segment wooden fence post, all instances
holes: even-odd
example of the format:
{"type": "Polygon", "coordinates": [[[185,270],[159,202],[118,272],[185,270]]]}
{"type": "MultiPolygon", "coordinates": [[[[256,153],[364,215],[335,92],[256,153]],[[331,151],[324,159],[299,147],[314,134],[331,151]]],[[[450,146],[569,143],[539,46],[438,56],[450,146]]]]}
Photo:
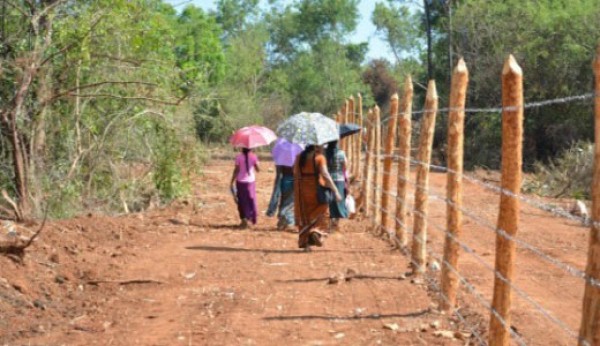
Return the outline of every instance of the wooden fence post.
{"type": "Polygon", "coordinates": [[[388,131],[385,144],[385,154],[383,168],[383,181],[382,188],[383,190],[381,204],[381,221],[382,231],[388,233],[391,239],[393,239],[389,227],[389,219],[392,215],[389,200],[390,200],[391,170],[392,169],[393,157],[395,150],[396,128],[398,112],[398,94],[396,93],[390,98],[390,111],[388,125],[388,131]]]}
{"type": "Polygon", "coordinates": [[[373,110],[373,117],[375,133],[374,154],[374,165],[375,171],[374,176],[375,186],[375,190],[373,194],[374,198],[374,206],[375,208],[373,216],[374,222],[373,229],[376,231],[381,222],[381,215],[379,211],[381,210],[381,201],[382,191],[380,182],[381,182],[382,171],[381,152],[381,127],[380,108],[376,105],[373,110]]]}
{"type": "Polygon", "coordinates": [[[412,259],[411,263],[414,274],[418,275],[424,273],[426,269],[427,212],[428,207],[429,166],[431,158],[434,131],[438,106],[438,96],[436,88],[436,84],[434,80],[430,80],[428,84],[425,106],[425,112],[422,118],[419,145],[416,187],[415,190],[415,206],[412,251],[412,259]]]}
{"type": "MultiPolygon", "coordinates": [[[[354,161],[354,144],[355,136],[347,136],[347,147],[346,156],[349,163],[349,167],[347,167],[349,175],[353,173],[353,169],[356,163],[354,161]]],[[[348,100],[348,123],[355,123],[355,106],[354,97],[351,95],[348,100]]]]}
{"type": "Polygon", "coordinates": [[[408,232],[407,227],[407,203],[408,181],[410,177],[411,136],[412,130],[411,126],[413,89],[411,76],[407,76],[405,81],[403,98],[400,110],[400,115],[398,119],[399,156],[398,165],[397,191],[396,218],[395,227],[399,248],[404,249],[407,245],[408,241],[407,236],[408,232]]]}
{"type": "Polygon", "coordinates": [[[596,280],[600,280],[600,229],[599,225],[600,221],[600,46],[597,47],[596,58],[593,66],[595,78],[595,141],[594,164],[593,182],[592,191],[592,223],[586,271],[586,282],[583,303],[582,316],[580,330],[579,334],[580,338],[579,345],[584,345],[584,340],[590,345],[600,345],[600,288],[591,284],[590,279],[596,280]]]}
{"type": "MultiPolygon", "coordinates": [[[[343,124],[348,123],[348,113],[349,103],[347,99],[346,99],[344,104],[342,108],[342,122],[343,124]]],[[[348,138],[343,138],[345,139],[341,139],[339,144],[341,149],[345,152],[347,153],[347,146],[348,138]]]]}
{"type": "Polygon", "coordinates": [[[491,313],[489,341],[490,346],[508,346],[510,339],[510,329],[511,317],[510,313],[512,294],[512,289],[510,285],[513,279],[515,252],[515,243],[506,237],[502,232],[514,237],[518,231],[519,209],[519,199],[513,195],[520,194],[521,184],[523,125],[523,83],[522,70],[511,54],[504,64],[502,75],[502,104],[504,108],[502,116],[502,141],[501,186],[503,193],[501,194],[496,241],[495,269],[497,273],[494,282],[494,290],[492,306],[496,313],[491,313]],[[503,279],[499,279],[498,275],[502,275],[503,279]],[[495,314],[498,314],[502,321],[495,314]]]}
{"type": "Polygon", "coordinates": [[[367,113],[367,120],[366,155],[363,174],[364,178],[363,185],[363,197],[365,212],[365,216],[370,217],[372,208],[371,201],[372,203],[372,191],[373,187],[372,183],[373,177],[373,166],[374,136],[374,129],[372,121],[373,115],[372,111],[370,108],[367,113]]]}
{"type": "Polygon", "coordinates": [[[445,238],[444,255],[444,264],[442,264],[442,293],[446,298],[441,300],[441,309],[447,311],[455,307],[459,279],[454,270],[458,270],[459,245],[453,238],[459,239],[462,231],[462,189],[464,130],[466,95],[469,75],[464,61],[461,57],[455,68],[452,75],[447,136],[448,140],[448,149],[447,197],[448,201],[447,208],[447,224],[448,234],[445,238]]]}
{"type": "Polygon", "coordinates": [[[362,108],[362,95],[359,93],[357,96],[357,124],[360,126],[361,130],[356,139],[355,159],[354,159],[357,164],[355,168],[354,177],[355,175],[355,180],[360,181],[361,179],[361,170],[362,146],[363,132],[362,127],[363,129],[362,108]]]}

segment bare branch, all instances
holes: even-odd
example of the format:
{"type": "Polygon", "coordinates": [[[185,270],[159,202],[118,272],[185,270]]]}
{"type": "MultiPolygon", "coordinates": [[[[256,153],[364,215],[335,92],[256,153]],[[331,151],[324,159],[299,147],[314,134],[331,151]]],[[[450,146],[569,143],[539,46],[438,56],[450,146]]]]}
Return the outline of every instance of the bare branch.
{"type": "Polygon", "coordinates": [[[71,96],[76,96],[84,98],[110,98],[126,100],[139,100],[151,102],[160,104],[178,106],[183,101],[187,98],[187,94],[173,101],[157,99],[158,98],[136,96],[128,97],[110,94],[71,94],[71,96]]]}
{"type": "Polygon", "coordinates": [[[93,88],[105,85],[141,85],[157,87],[158,85],[155,83],[136,81],[104,81],[102,82],[94,83],[86,85],[73,88],[59,93],[45,100],[41,101],[41,104],[44,105],[55,100],[63,97],[64,96],[78,96],[71,94],[77,90],[93,88]]]}
{"type": "Polygon", "coordinates": [[[40,67],[51,61],[56,57],[63,54],[68,51],[72,48],[78,45],[82,42],[84,38],[88,37],[100,22],[104,15],[102,12],[95,20],[93,20],[89,30],[85,32],[85,34],[75,39],[69,44],[59,49],[56,53],[52,54],[45,59],[41,62],[40,67]]]}
{"type": "Polygon", "coordinates": [[[16,5],[11,1],[13,0],[4,0],[8,5],[16,10],[22,14],[23,16],[27,17],[31,16],[25,12],[22,8],[16,5]]]}
{"type": "Polygon", "coordinates": [[[11,198],[10,197],[6,191],[6,190],[2,189],[1,193],[3,197],[11,206],[13,210],[15,216],[17,220],[22,220],[22,214],[20,209],[15,201],[11,198]]]}
{"type": "Polygon", "coordinates": [[[38,230],[36,232],[25,244],[23,248],[24,249],[28,248],[38,236],[41,233],[45,226],[47,219],[49,208],[47,205],[45,212],[44,218],[42,224],[38,230]]]}
{"type": "Polygon", "coordinates": [[[55,2],[45,7],[38,15],[40,17],[42,17],[46,15],[54,8],[66,2],[66,0],[56,0],[55,2]]]}

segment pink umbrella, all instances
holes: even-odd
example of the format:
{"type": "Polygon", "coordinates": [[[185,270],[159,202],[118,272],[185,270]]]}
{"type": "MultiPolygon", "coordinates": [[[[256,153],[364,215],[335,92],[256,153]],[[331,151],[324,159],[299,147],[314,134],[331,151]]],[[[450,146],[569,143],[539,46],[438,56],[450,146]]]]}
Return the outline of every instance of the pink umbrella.
{"type": "Polygon", "coordinates": [[[273,131],[265,127],[254,125],[253,126],[245,127],[238,130],[230,137],[230,143],[235,147],[241,147],[250,149],[262,146],[268,145],[277,139],[277,137],[273,131]]]}

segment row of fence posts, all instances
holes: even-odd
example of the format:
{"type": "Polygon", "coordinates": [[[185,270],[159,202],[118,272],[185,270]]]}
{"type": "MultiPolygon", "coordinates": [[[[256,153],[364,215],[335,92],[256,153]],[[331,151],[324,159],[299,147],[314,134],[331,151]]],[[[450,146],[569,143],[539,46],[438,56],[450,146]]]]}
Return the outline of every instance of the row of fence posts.
{"type": "MultiPolygon", "coordinates": [[[[349,172],[355,179],[360,180],[362,172],[360,171],[361,163],[361,152],[363,145],[363,136],[350,136],[340,140],[339,146],[346,154],[350,163],[349,172]]],[[[362,97],[359,93],[357,96],[357,104],[355,108],[355,100],[353,96],[349,97],[342,108],[338,112],[336,115],[337,122],[341,124],[344,123],[351,123],[359,125],[362,129],[363,124],[362,105],[362,97]]]]}
{"type": "MultiPolygon", "coordinates": [[[[371,218],[373,230],[386,234],[401,249],[406,251],[408,240],[407,218],[408,184],[410,177],[413,85],[410,75],[404,82],[402,101],[396,93],[391,97],[387,131],[383,156],[382,152],[382,121],[379,107],[375,106],[367,111],[364,134],[341,139],[341,147],[348,155],[352,175],[361,182],[364,215],[371,218]],[[391,175],[394,156],[398,158],[397,164],[396,211],[391,212],[391,175]],[[390,228],[390,220],[395,220],[395,228],[390,228]],[[364,148],[364,162],[361,156],[364,148]]],[[[501,194],[497,227],[494,288],[488,340],[490,345],[509,345],[510,335],[512,288],[516,251],[512,237],[516,236],[519,220],[519,200],[522,178],[522,154],[524,107],[522,70],[511,54],[505,62],[502,72],[502,136],[501,187],[506,193],[501,194]]],[[[461,58],[452,73],[447,134],[447,233],[445,239],[441,279],[441,309],[451,311],[456,307],[459,278],[459,241],[462,231],[462,191],[465,108],[469,75],[465,61],[461,58]]],[[[410,256],[413,275],[421,275],[426,271],[429,174],[438,104],[436,85],[432,79],[428,84],[423,115],[421,119],[417,158],[412,244],[410,256]]],[[[590,279],[600,279],[600,144],[595,146],[592,208],[592,222],[579,341],[579,345],[600,345],[600,288],[592,284],[590,279]]],[[[359,94],[357,108],[351,96],[337,114],[337,122],[363,125],[362,98],[359,94]]],[[[600,143],[600,46],[594,63],[595,87],[595,142],[600,143]]]]}

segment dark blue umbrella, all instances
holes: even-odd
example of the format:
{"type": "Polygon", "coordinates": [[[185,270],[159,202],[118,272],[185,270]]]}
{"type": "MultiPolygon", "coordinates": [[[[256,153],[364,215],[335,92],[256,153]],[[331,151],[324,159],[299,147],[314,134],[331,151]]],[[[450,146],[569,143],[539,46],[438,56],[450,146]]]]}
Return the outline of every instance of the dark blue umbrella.
{"type": "Polygon", "coordinates": [[[346,123],[344,124],[340,124],[339,127],[339,134],[340,138],[341,138],[355,134],[360,133],[362,129],[359,125],[352,123],[346,123]]]}

